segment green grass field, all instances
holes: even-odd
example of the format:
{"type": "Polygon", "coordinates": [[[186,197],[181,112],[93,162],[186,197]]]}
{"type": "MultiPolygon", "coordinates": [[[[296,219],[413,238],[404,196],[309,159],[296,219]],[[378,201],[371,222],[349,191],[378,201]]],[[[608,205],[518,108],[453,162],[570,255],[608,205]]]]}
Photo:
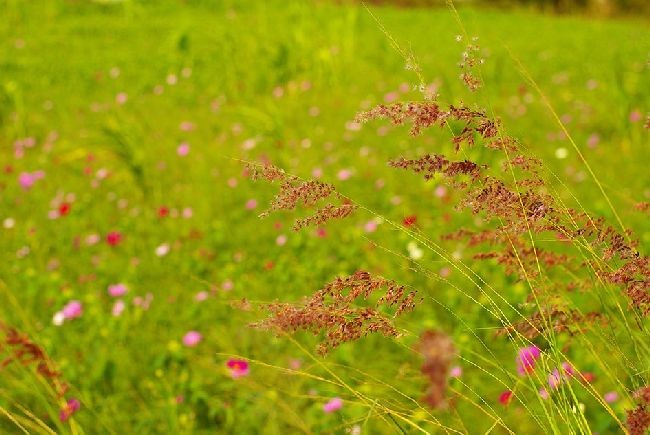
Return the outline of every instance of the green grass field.
{"type": "MultiPolygon", "coordinates": [[[[448,283],[435,279],[447,264],[426,248],[421,261],[432,274],[419,273],[408,255],[409,236],[384,223],[368,233],[373,214],[359,212],[349,219],[294,233],[291,212],[259,219],[276,189],[247,179],[242,161],[268,161],[302,177],[319,176],[384,218],[398,222],[414,214],[420,230],[433,240],[475,220],[470,214],[453,210],[453,191],[441,197],[438,183],[387,167],[387,159],[450,149],[446,131],[433,129],[416,138],[386,122],[353,124],[356,113],[379,103],[418,99],[417,79],[370,14],[361,7],[302,1],[162,1],[158,2],[0,1],[0,321],[19,329],[44,348],[71,389],[60,399],[31,365],[9,364],[0,371],[0,433],[347,433],[443,432],[434,421],[463,432],[568,433],[569,423],[546,413],[537,398],[503,407],[497,398],[514,383],[516,346],[493,332],[499,325],[463,292],[487,302],[452,269],[448,283]],[[299,301],[335,277],[366,269],[419,290],[426,301],[397,322],[406,334],[394,340],[373,335],[340,347],[323,359],[313,353],[319,339],[306,333],[288,337],[248,327],[266,316],[259,303],[299,301]],[[446,330],[459,348],[462,376],[449,380],[454,407],[434,412],[418,404],[425,384],[414,344],[427,327],[446,330]],[[82,315],[58,325],[54,315],[73,299],[82,303],[82,315]],[[250,361],[248,376],[233,378],[226,364],[233,357],[250,361]],[[64,422],[58,414],[68,398],[79,399],[81,408],[64,422]],[[333,397],[343,398],[342,410],[325,414],[322,406],[333,397]],[[187,331],[198,331],[203,339],[192,347],[183,342],[187,331]],[[113,298],[106,289],[121,282],[129,291],[113,298]],[[106,239],[110,233],[121,235],[114,247],[106,239]]],[[[586,166],[518,65],[523,65],[555,109],[624,223],[640,239],[639,251],[647,254],[650,238],[647,216],[634,209],[634,204],[650,200],[648,130],[643,127],[650,105],[650,28],[646,19],[600,21],[574,16],[544,16],[528,12],[460,9],[462,23],[482,48],[484,89],[472,95],[458,78],[463,45],[454,39],[462,31],[449,9],[371,9],[397,43],[414,53],[425,77],[444,101],[488,107],[531,154],[543,159],[555,195],[617,225],[615,217],[586,166]]],[[[593,372],[596,393],[619,392],[610,414],[583,390],[575,393],[593,433],[617,433],[632,403],[625,364],[612,362],[606,374],[593,356],[632,346],[627,330],[616,330],[617,345],[585,336],[557,338],[582,372],[593,372]]],[[[513,304],[522,304],[529,289],[488,262],[472,262],[471,267],[513,304]]],[[[632,353],[636,383],[648,383],[648,353],[632,353]]],[[[576,292],[567,297],[586,310],[598,303],[593,294],[576,292]]],[[[498,155],[476,147],[467,156],[499,165],[498,155]]],[[[448,242],[444,249],[470,262],[470,255],[459,242],[448,242]]],[[[0,344],[0,362],[12,350],[0,344]]],[[[635,341],[648,340],[641,326],[635,341]]]]}

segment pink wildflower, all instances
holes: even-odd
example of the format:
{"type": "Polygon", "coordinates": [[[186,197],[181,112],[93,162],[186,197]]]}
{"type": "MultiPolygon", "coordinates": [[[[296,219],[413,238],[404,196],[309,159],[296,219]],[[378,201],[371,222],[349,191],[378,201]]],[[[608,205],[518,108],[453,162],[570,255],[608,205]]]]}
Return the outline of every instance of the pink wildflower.
{"type": "Polygon", "coordinates": [[[373,219],[373,220],[368,221],[364,226],[364,230],[368,233],[372,233],[372,232],[376,231],[378,225],[377,224],[376,220],[373,219]]]}
{"type": "Polygon", "coordinates": [[[108,286],[108,294],[112,297],[118,297],[122,296],[127,293],[128,289],[127,286],[121,283],[117,283],[119,284],[112,284],[108,286]]]}
{"type": "Polygon", "coordinates": [[[83,307],[81,302],[77,300],[72,300],[67,304],[63,307],[62,311],[61,311],[65,320],[68,320],[76,318],[81,317],[83,311],[83,307]]]}
{"type": "Polygon", "coordinates": [[[548,377],[548,383],[551,388],[552,389],[556,389],[559,387],[563,380],[561,375],[558,370],[559,369],[554,369],[548,377]]]}
{"type": "Polygon", "coordinates": [[[114,317],[118,317],[121,315],[125,308],[125,304],[123,300],[117,300],[113,305],[112,310],[112,314],[114,317]]]}
{"type": "Polygon", "coordinates": [[[60,412],[59,416],[61,421],[64,422],[68,420],[73,414],[79,410],[81,405],[79,399],[69,399],[64,407],[60,412]]]}
{"type": "Polygon", "coordinates": [[[331,413],[340,410],[343,406],[343,401],[340,397],[335,397],[331,399],[328,402],[323,405],[323,411],[326,413],[331,413]]]}
{"type": "Polygon", "coordinates": [[[516,361],[517,365],[517,370],[519,374],[523,376],[529,374],[533,372],[535,368],[535,362],[540,356],[540,351],[538,347],[533,345],[533,346],[524,347],[519,350],[516,361]]]}
{"type": "Polygon", "coordinates": [[[337,174],[337,178],[342,181],[344,181],[348,179],[352,176],[352,171],[348,169],[341,169],[337,174]]]}
{"type": "Polygon", "coordinates": [[[182,340],[184,345],[188,347],[193,347],[197,345],[202,339],[202,335],[198,332],[196,331],[188,331],[184,336],[182,340]]]}
{"type": "Polygon", "coordinates": [[[206,291],[200,291],[194,296],[195,301],[200,302],[207,300],[209,296],[209,293],[206,291]]]}
{"type": "Polygon", "coordinates": [[[188,155],[190,150],[190,146],[188,143],[184,142],[177,147],[177,154],[180,156],[184,156],[188,155]]]}
{"type": "Polygon", "coordinates": [[[229,359],[226,364],[230,372],[231,378],[235,379],[249,375],[249,365],[247,361],[239,359],[229,359]]]}
{"type": "Polygon", "coordinates": [[[18,179],[19,183],[24,190],[27,190],[31,188],[36,181],[36,177],[32,174],[27,172],[21,172],[18,179]]]}
{"type": "Polygon", "coordinates": [[[606,403],[613,403],[617,401],[618,399],[618,394],[616,391],[613,391],[606,393],[603,397],[606,403]]]}

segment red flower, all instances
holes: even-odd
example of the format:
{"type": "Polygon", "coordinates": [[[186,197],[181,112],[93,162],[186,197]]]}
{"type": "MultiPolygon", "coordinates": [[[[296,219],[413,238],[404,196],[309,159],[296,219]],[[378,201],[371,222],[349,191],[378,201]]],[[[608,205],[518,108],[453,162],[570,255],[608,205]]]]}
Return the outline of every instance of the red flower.
{"type": "Polygon", "coordinates": [[[111,246],[117,246],[122,240],[122,234],[116,231],[112,231],[107,234],[106,238],[106,242],[111,246]]]}
{"type": "Polygon", "coordinates": [[[584,382],[591,383],[594,381],[595,377],[595,376],[593,373],[589,372],[582,372],[584,373],[580,373],[581,378],[584,382]]]}
{"type": "Polygon", "coordinates": [[[168,210],[170,209],[165,206],[161,206],[158,210],[158,216],[161,218],[167,217],[168,216],[170,211],[168,210]]]}
{"type": "Polygon", "coordinates": [[[412,216],[408,216],[403,219],[403,225],[407,227],[414,225],[417,221],[417,217],[414,215],[410,215],[412,216]]]}
{"type": "Polygon", "coordinates": [[[65,202],[61,204],[60,205],[58,209],[59,213],[60,216],[64,216],[68,214],[70,212],[71,208],[71,204],[66,202],[65,202]]]}
{"type": "Polygon", "coordinates": [[[499,401],[502,405],[507,406],[510,402],[514,393],[510,390],[507,390],[502,393],[501,393],[499,397],[499,401]]]}

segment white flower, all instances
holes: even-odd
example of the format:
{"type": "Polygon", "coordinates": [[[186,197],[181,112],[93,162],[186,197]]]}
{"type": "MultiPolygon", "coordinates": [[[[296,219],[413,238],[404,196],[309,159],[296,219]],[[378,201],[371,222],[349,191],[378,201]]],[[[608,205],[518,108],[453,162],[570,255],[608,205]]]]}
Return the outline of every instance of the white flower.
{"type": "Polygon", "coordinates": [[[65,317],[64,313],[60,311],[58,312],[56,312],[53,317],[52,322],[55,326],[60,326],[64,323],[65,317]]]}
{"type": "Polygon", "coordinates": [[[414,260],[418,260],[422,258],[423,256],[423,252],[417,245],[414,241],[412,241],[407,244],[407,248],[409,255],[410,258],[414,260]]]}
{"type": "Polygon", "coordinates": [[[162,257],[168,254],[170,250],[170,248],[169,244],[165,243],[163,243],[155,249],[155,252],[156,256],[161,257],[162,257]]]}

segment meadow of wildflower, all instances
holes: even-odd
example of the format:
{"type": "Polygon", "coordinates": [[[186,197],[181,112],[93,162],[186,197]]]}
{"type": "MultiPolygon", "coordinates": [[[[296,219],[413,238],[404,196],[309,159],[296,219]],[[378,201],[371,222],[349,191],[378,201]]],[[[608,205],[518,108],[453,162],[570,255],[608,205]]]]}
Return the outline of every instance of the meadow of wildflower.
{"type": "Polygon", "coordinates": [[[235,0],[5,1],[0,9],[0,433],[523,433],[645,433],[650,425],[650,247],[648,163],[650,159],[650,28],[647,16],[601,18],[467,7],[401,8],[326,1],[235,0]]]}

